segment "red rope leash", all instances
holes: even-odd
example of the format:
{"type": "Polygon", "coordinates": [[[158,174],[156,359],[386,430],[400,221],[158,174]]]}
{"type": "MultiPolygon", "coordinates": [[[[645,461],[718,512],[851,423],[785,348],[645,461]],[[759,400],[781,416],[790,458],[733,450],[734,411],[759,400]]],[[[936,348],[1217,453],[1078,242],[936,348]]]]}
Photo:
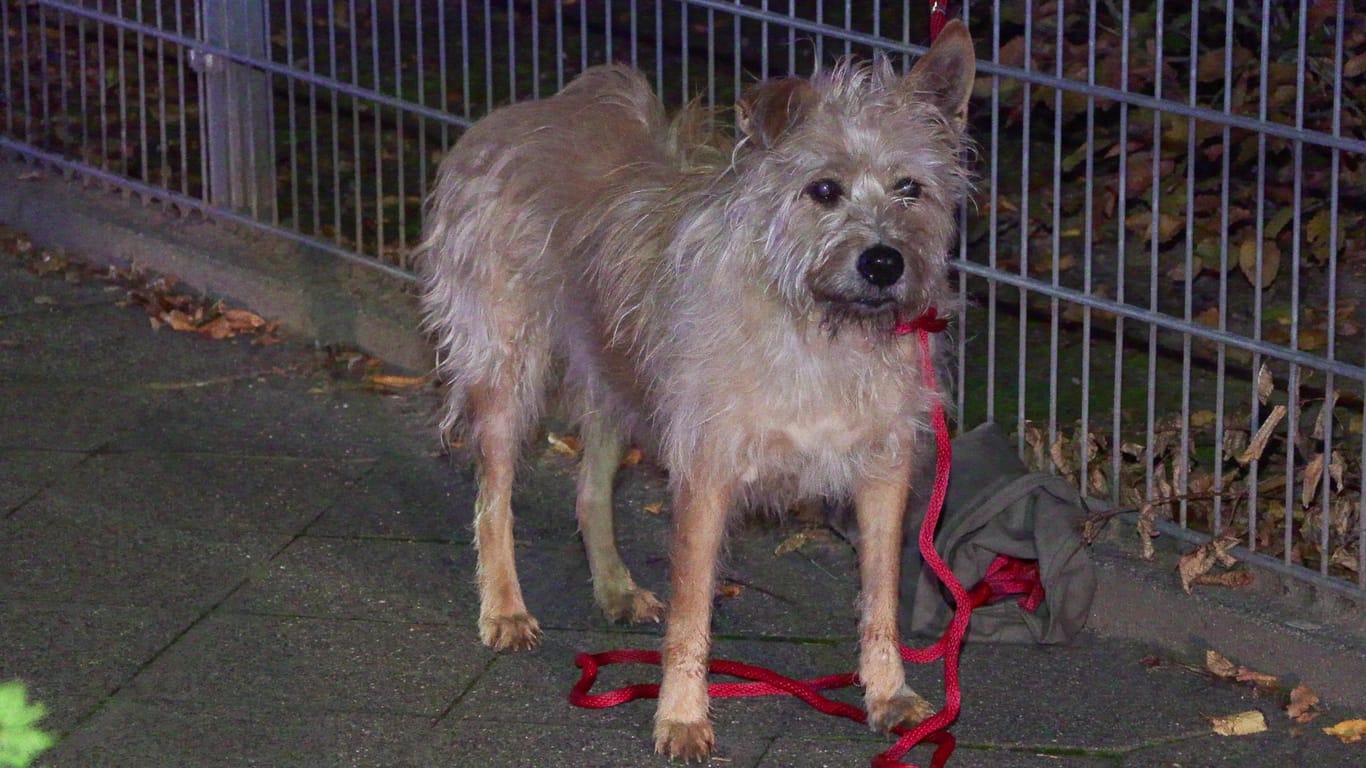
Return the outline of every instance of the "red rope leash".
{"type": "MultiPolygon", "coordinates": [[[[942,406],[937,400],[931,411],[937,450],[935,482],[918,540],[920,551],[931,571],[947,586],[957,607],[945,635],[932,646],[916,650],[901,644],[901,657],[909,663],[927,663],[944,658],[945,708],[913,728],[894,727],[898,742],[872,759],[872,768],[914,768],[899,761],[915,745],[926,742],[938,744],[929,766],[943,768],[956,744],[946,729],[957,717],[962,700],[957,663],[973,609],[1006,596],[1020,595],[1019,604],[1028,611],[1036,610],[1044,595],[1036,562],[1028,562],[1001,555],[994,560],[982,581],[967,591],[932,546],[947,491],[951,453],[950,435],[942,406]]],[[[859,684],[856,673],[839,674],[798,681],[760,667],[716,658],[709,662],[709,672],[750,681],[709,684],[709,695],[715,698],[784,695],[793,696],[824,713],[866,724],[867,713],[855,706],[825,697],[818,692],[859,684]]],[[[590,694],[601,666],[624,663],[661,664],[660,652],[628,649],[577,655],[574,662],[583,672],[568,697],[572,705],[588,708],[608,708],[641,698],[657,698],[659,684],[637,684],[600,694],[590,694]]],[[[899,321],[893,332],[898,335],[917,333],[920,345],[924,383],[932,392],[937,385],[928,334],[945,330],[946,324],[932,307],[913,321],[899,321]]]]}

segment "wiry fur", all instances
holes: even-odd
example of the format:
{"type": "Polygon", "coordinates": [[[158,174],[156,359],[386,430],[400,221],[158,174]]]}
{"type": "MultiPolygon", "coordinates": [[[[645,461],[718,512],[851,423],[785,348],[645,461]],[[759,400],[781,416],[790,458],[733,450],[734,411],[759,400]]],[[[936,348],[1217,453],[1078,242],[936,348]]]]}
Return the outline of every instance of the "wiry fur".
{"type": "Polygon", "coordinates": [[[542,414],[548,389],[558,381],[572,417],[584,425],[587,447],[578,511],[599,601],[614,619],[658,619],[661,605],[631,581],[611,542],[610,483],[624,438],[650,445],[670,471],[677,522],[670,624],[665,641],[666,668],[657,726],[657,748],[683,758],[705,755],[711,745],[703,678],[715,554],[726,514],[742,503],[780,505],[812,495],[855,500],[861,521],[896,540],[864,559],[864,659],[860,666],[877,726],[889,727],[911,706],[894,653],[896,561],[906,481],[934,393],[924,388],[915,338],[890,334],[894,322],[948,302],[944,263],[967,182],[962,164],[963,30],[952,51],[900,78],[884,59],[867,64],[844,63],[808,81],[786,80],[759,84],[739,107],[744,137],[729,148],[698,128],[707,120],[694,106],[670,123],[642,75],[618,66],[591,68],[553,98],[499,109],[469,130],[442,164],[419,251],[426,328],[437,339],[440,371],[449,386],[442,431],[463,426],[481,464],[476,526],[480,548],[481,634],[494,647],[532,646],[540,633],[522,603],[511,561],[511,516],[506,491],[517,446],[542,414]],[[877,244],[893,248],[904,257],[904,275],[891,286],[872,286],[855,265],[860,254],[877,244]],[[838,179],[847,193],[836,205],[822,205],[805,192],[813,180],[838,179]],[[919,183],[919,196],[904,199],[891,189],[903,177],[919,183]]]}

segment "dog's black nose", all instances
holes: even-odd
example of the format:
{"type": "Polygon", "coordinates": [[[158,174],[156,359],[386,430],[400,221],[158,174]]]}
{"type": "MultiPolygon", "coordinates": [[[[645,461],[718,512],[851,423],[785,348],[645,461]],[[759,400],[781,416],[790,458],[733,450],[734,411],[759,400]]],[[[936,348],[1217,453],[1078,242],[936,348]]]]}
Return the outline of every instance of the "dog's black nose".
{"type": "Polygon", "coordinates": [[[887,245],[879,244],[868,248],[859,255],[856,264],[857,271],[869,283],[881,289],[895,284],[904,272],[904,260],[899,251],[887,245]]]}

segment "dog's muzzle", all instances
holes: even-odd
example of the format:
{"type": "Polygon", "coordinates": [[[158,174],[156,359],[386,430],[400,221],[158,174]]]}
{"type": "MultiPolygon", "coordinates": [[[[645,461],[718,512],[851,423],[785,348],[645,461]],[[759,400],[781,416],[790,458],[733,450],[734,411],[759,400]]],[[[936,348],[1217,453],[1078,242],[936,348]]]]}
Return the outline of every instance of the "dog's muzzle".
{"type": "Polygon", "coordinates": [[[869,247],[858,255],[855,265],[857,272],[868,283],[878,288],[884,288],[894,285],[901,277],[905,270],[905,262],[900,252],[894,248],[883,244],[879,244],[869,247]]]}

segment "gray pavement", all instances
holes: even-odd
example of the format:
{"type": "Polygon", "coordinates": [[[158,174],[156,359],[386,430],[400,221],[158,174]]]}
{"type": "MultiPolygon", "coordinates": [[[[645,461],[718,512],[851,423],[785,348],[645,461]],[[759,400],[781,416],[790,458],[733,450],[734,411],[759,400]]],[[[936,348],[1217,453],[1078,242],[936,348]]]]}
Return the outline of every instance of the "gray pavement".
{"type": "MultiPolygon", "coordinates": [[[[267,347],[151,329],[142,312],[116,305],[122,294],[98,282],[35,277],[12,252],[0,252],[0,680],[24,678],[63,740],[37,762],[44,766],[666,766],[650,753],[650,702],[591,712],[567,705],[576,651],[657,645],[659,630],[611,627],[594,611],[572,515],[572,460],[534,446],[517,491],[519,562],[529,603],[546,630],[545,645],[532,653],[499,656],[478,644],[469,521],[473,489],[463,456],[443,456],[428,423],[433,393],[379,394],[326,374],[311,346],[300,340],[267,347]]],[[[951,766],[1346,766],[1366,764],[1366,751],[1321,734],[1320,727],[1362,713],[1351,676],[1366,668],[1359,640],[1312,617],[1297,629],[1179,594],[1172,574],[1132,564],[1121,549],[1104,549],[1096,629],[1069,647],[971,646],[964,653],[964,707],[951,766]],[[1266,648],[1275,674],[1323,682],[1325,715],[1306,725],[1292,724],[1274,701],[1172,666],[1147,667],[1145,656],[1198,665],[1209,637],[1242,625],[1244,648],[1266,648]],[[1238,739],[1212,736],[1206,716],[1263,710],[1271,731],[1238,739]]],[[[835,539],[780,556],[773,549],[791,530],[767,523],[735,533],[725,572],[742,590],[717,608],[717,653],[804,677],[848,669],[855,662],[853,553],[835,539]]],[[[716,701],[717,766],[760,768],[865,765],[888,741],[786,699],[716,701]]],[[[659,471],[646,463],[625,470],[617,499],[624,555],[642,583],[664,586],[668,519],[644,508],[666,497],[659,471]]],[[[937,698],[939,667],[911,668],[912,685],[937,698]]],[[[648,669],[605,671],[606,685],[655,679],[648,669]]]]}

